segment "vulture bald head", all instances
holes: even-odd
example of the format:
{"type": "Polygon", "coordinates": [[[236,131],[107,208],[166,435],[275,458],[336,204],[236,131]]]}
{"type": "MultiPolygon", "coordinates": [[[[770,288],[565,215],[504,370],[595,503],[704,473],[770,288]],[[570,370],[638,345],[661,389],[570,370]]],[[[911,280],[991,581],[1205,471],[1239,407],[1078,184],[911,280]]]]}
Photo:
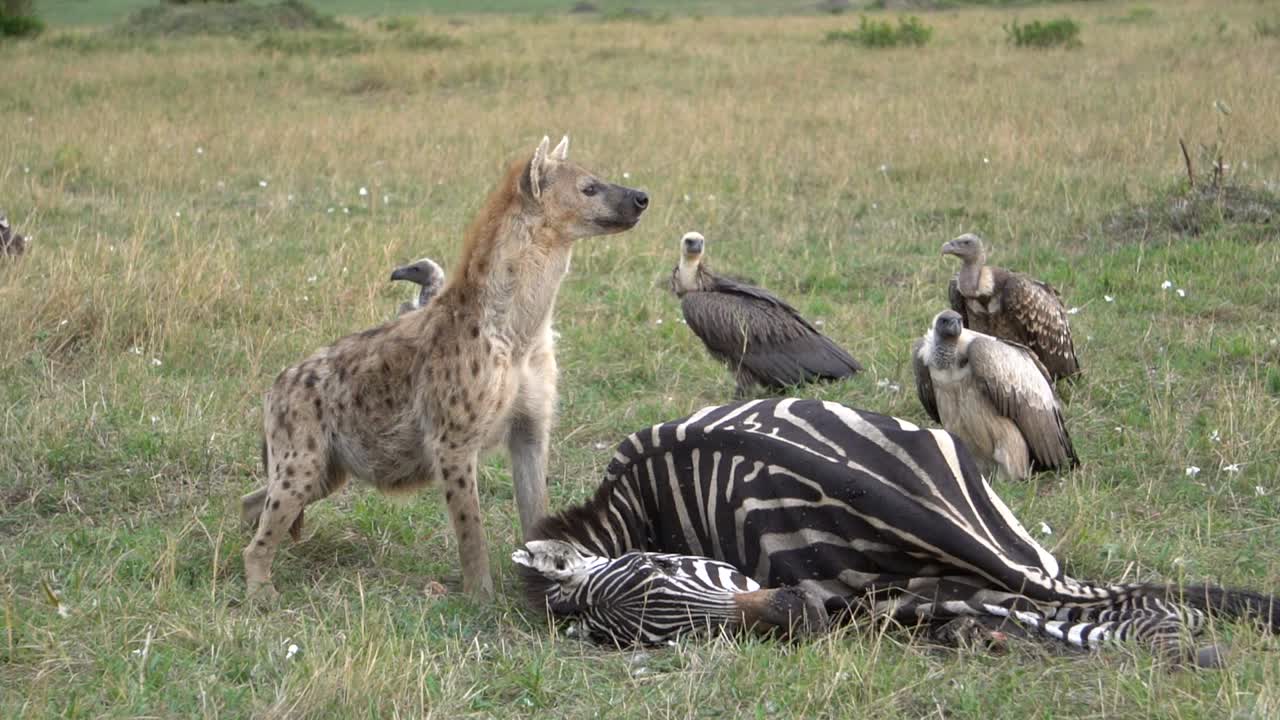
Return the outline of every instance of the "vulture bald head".
{"type": "Polygon", "coordinates": [[[709,270],[705,269],[703,262],[706,242],[705,237],[699,232],[691,231],[684,234],[680,242],[681,255],[678,264],[673,271],[671,284],[672,290],[678,297],[684,297],[686,292],[702,290],[710,284],[709,270]]]}
{"type": "Polygon", "coordinates": [[[1078,462],[1048,372],[1028,347],[964,328],[960,313],[947,309],[935,316],[927,333],[914,345],[912,358],[919,399],[929,415],[966,445],[988,475],[998,469],[1011,479],[1026,479],[1034,471],[1074,467],[1078,462]]]}
{"type": "Polygon", "coordinates": [[[688,232],[680,239],[680,259],[672,274],[671,289],[680,298],[683,316],[690,329],[700,338],[712,356],[727,365],[737,381],[735,396],[743,399],[755,385],[762,385],[773,390],[784,390],[804,383],[848,377],[861,370],[861,366],[845,351],[821,333],[788,304],[768,291],[741,280],[712,272],[705,261],[706,239],[700,232],[688,232]]]}
{"type": "Polygon", "coordinates": [[[0,212],[0,255],[16,256],[21,255],[25,252],[28,239],[25,237],[13,231],[6,216],[0,212]]]}
{"type": "Polygon", "coordinates": [[[410,264],[395,268],[390,275],[390,281],[408,281],[420,286],[419,294],[412,300],[401,304],[399,310],[400,314],[426,306],[445,284],[445,273],[441,266],[432,259],[424,257],[410,264]]]}
{"type": "Polygon", "coordinates": [[[963,263],[949,285],[949,298],[952,309],[960,314],[965,327],[1027,346],[1047,368],[1053,380],[1076,375],[1080,370],[1071,335],[1067,312],[1057,291],[1050,285],[1023,274],[987,265],[987,252],[982,239],[975,234],[967,233],[946,242],[942,247],[941,254],[955,256],[963,263]]]}

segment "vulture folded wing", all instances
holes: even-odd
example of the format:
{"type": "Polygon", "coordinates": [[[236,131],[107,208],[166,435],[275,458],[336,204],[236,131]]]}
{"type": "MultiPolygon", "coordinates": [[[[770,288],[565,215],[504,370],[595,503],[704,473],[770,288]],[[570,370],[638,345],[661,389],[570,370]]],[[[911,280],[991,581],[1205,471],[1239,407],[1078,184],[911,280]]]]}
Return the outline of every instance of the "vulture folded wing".
{"type": "Polygon", "coordinates": [[[781,388],[819,379],[836,379],[852,375],[862,369],[856,360],[802,318],[794,308],[763,290],[729,281],[722,281],[714,291],[687,293],[682,300],[682,308],[686,322],[713,355],[726,361],[733,371],[746,370],[766,384],[781,388]]]}
{"type": "Polygon", "coordinates": [[[1026,440],[1034,467],[1044,469],[1076,466],[1078,461],[1060,411],[1060,407],[1047,372],[1028,347],[979,334],[968,344],[967,357],[975,380],[999,412],[1013,421],[1026,440]]]}
{"type": "Polygon", "coordinates": [[[1023,329],[1026,344],[1034,351],[1049,371],[1054,380],[1075,375],[1080,369],[1072,340],[1067,312],[1056,290],[1048,284],[1017,273],[1010,273],[1004,284],[1002,300],[1003,311],[1010,314],[1013,321],[1023,329]]]}
{"type": "Polygon", "coordinates": [[[963,327],[970,327],[970,324],[967,312],[967,302],[958,287],[958,277],[953,277],[949,283],[948,294],[951,309],[961,315],[962,323],[963,327]]]}
{"type": "Polygon", "coordinates": [[[912,347],[912,360],[918,397],[927,414],[936,422],[941,423],[941,419],[939,413],[930,370],[925,360],[921,353],[925,345],[925,339],[920,337],[912,347]]]}

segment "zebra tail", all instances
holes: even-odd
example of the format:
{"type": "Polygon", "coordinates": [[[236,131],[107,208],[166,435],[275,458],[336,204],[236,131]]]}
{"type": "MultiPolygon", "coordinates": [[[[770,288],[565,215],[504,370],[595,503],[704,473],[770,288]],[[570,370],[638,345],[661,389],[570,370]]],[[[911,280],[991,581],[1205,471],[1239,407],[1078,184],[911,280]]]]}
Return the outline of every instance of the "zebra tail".
{"type": "Polygon", "coordinates": [[[1226,619],[1250,621],[1254,622],[1270,633],[1280,633],[1280,596],[1241,589],[1229,589],[1207,583],[1182,585],[1140,584],[1125,586],[1122,593],[1123,598],[1151,598],[1184,605],[1204,611],[1212,616],[1226,619]]]}

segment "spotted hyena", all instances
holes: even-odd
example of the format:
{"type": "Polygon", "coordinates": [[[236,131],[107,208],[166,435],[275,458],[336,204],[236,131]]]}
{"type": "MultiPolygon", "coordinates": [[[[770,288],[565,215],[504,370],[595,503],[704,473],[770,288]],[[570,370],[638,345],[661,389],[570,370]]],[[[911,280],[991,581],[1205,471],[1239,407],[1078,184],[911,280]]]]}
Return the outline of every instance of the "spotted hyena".
{"type": "Polygon", "coordinates": [[[480,452],[505,439],[513,469],[513,482],[522,527],[526,535],[546,512],[546,468],[549,432],[556,400],[556,367],[551,326],[554,302],[576,239],[621,232],[634,226],[649,203],[645,192],[611,184],[567,160],[568,137],[551,150],[545,137],[531,157],[512,164],[467,231],[461,255],[447,283],[428,307],[340,340],[280,374],[265,397],[263,458],[268,485],[242,498],[243,518],[257,528],[243,554],[249,594],[269,598],[276,594],[271,579],[272,559],[286,531],[297,538],[306,505],[335,491],[352,475],[387,493],[410,491],[439,480],[459,547],[464,592],[484,599],[492,596],[493,588],[475,478],[480,452]]]}

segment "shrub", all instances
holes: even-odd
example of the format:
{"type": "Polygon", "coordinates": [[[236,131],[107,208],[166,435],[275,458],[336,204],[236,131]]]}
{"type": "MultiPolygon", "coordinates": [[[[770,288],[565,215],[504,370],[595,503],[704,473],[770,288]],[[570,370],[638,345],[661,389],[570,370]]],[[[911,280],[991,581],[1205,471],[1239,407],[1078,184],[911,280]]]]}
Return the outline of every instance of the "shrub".
{"type": "Polygon", "coordinates": [[[1079,38],[1079,24],[1069,18],[1061,18],[1047,22],[1035,21],[1022,26],[1015,20],[1009,25],[1004,26],[1009,41],[1017,47],[1039,48],[1062,47],[1072,48],[1081,46],[1079,38]]]}
{"type": "Polygon", "coordinates": [[[1260,38],[1280,38],[1280,19],[1273,21],[1265,19],[1260,19],[1255,24],[1255,31],[1260,38]]]}
{"type": "Polygon", "coordinates": [[[321,14],[299,0],[285,0],[279,3],[261,5],[241,2],[225,3],[190,3],[182,5],[164,4],[142,8],[127,19],[122,29],[125,34],[136,36],[245,35],[283,30],[344,30],[345,26],[332,18],[321,14]]]}
{"type": "Polygon", "coordinates": [[[37,35],[44,30],[44,23],[35,15],[33,0],[0,0],[0,37],[31,37],[37,35]]]}
{"type": "Polygon", "coordinates": [[[828,42],[848,42],[868,48],[884,48],[902,46],[923,46],[932,38],[933,29],[914,16],[900,17],[896,28],[887,21],[870,20],[865,16],[861,16],[859,28],[849,31],[833,31],[827,34],[828,42]]]}

